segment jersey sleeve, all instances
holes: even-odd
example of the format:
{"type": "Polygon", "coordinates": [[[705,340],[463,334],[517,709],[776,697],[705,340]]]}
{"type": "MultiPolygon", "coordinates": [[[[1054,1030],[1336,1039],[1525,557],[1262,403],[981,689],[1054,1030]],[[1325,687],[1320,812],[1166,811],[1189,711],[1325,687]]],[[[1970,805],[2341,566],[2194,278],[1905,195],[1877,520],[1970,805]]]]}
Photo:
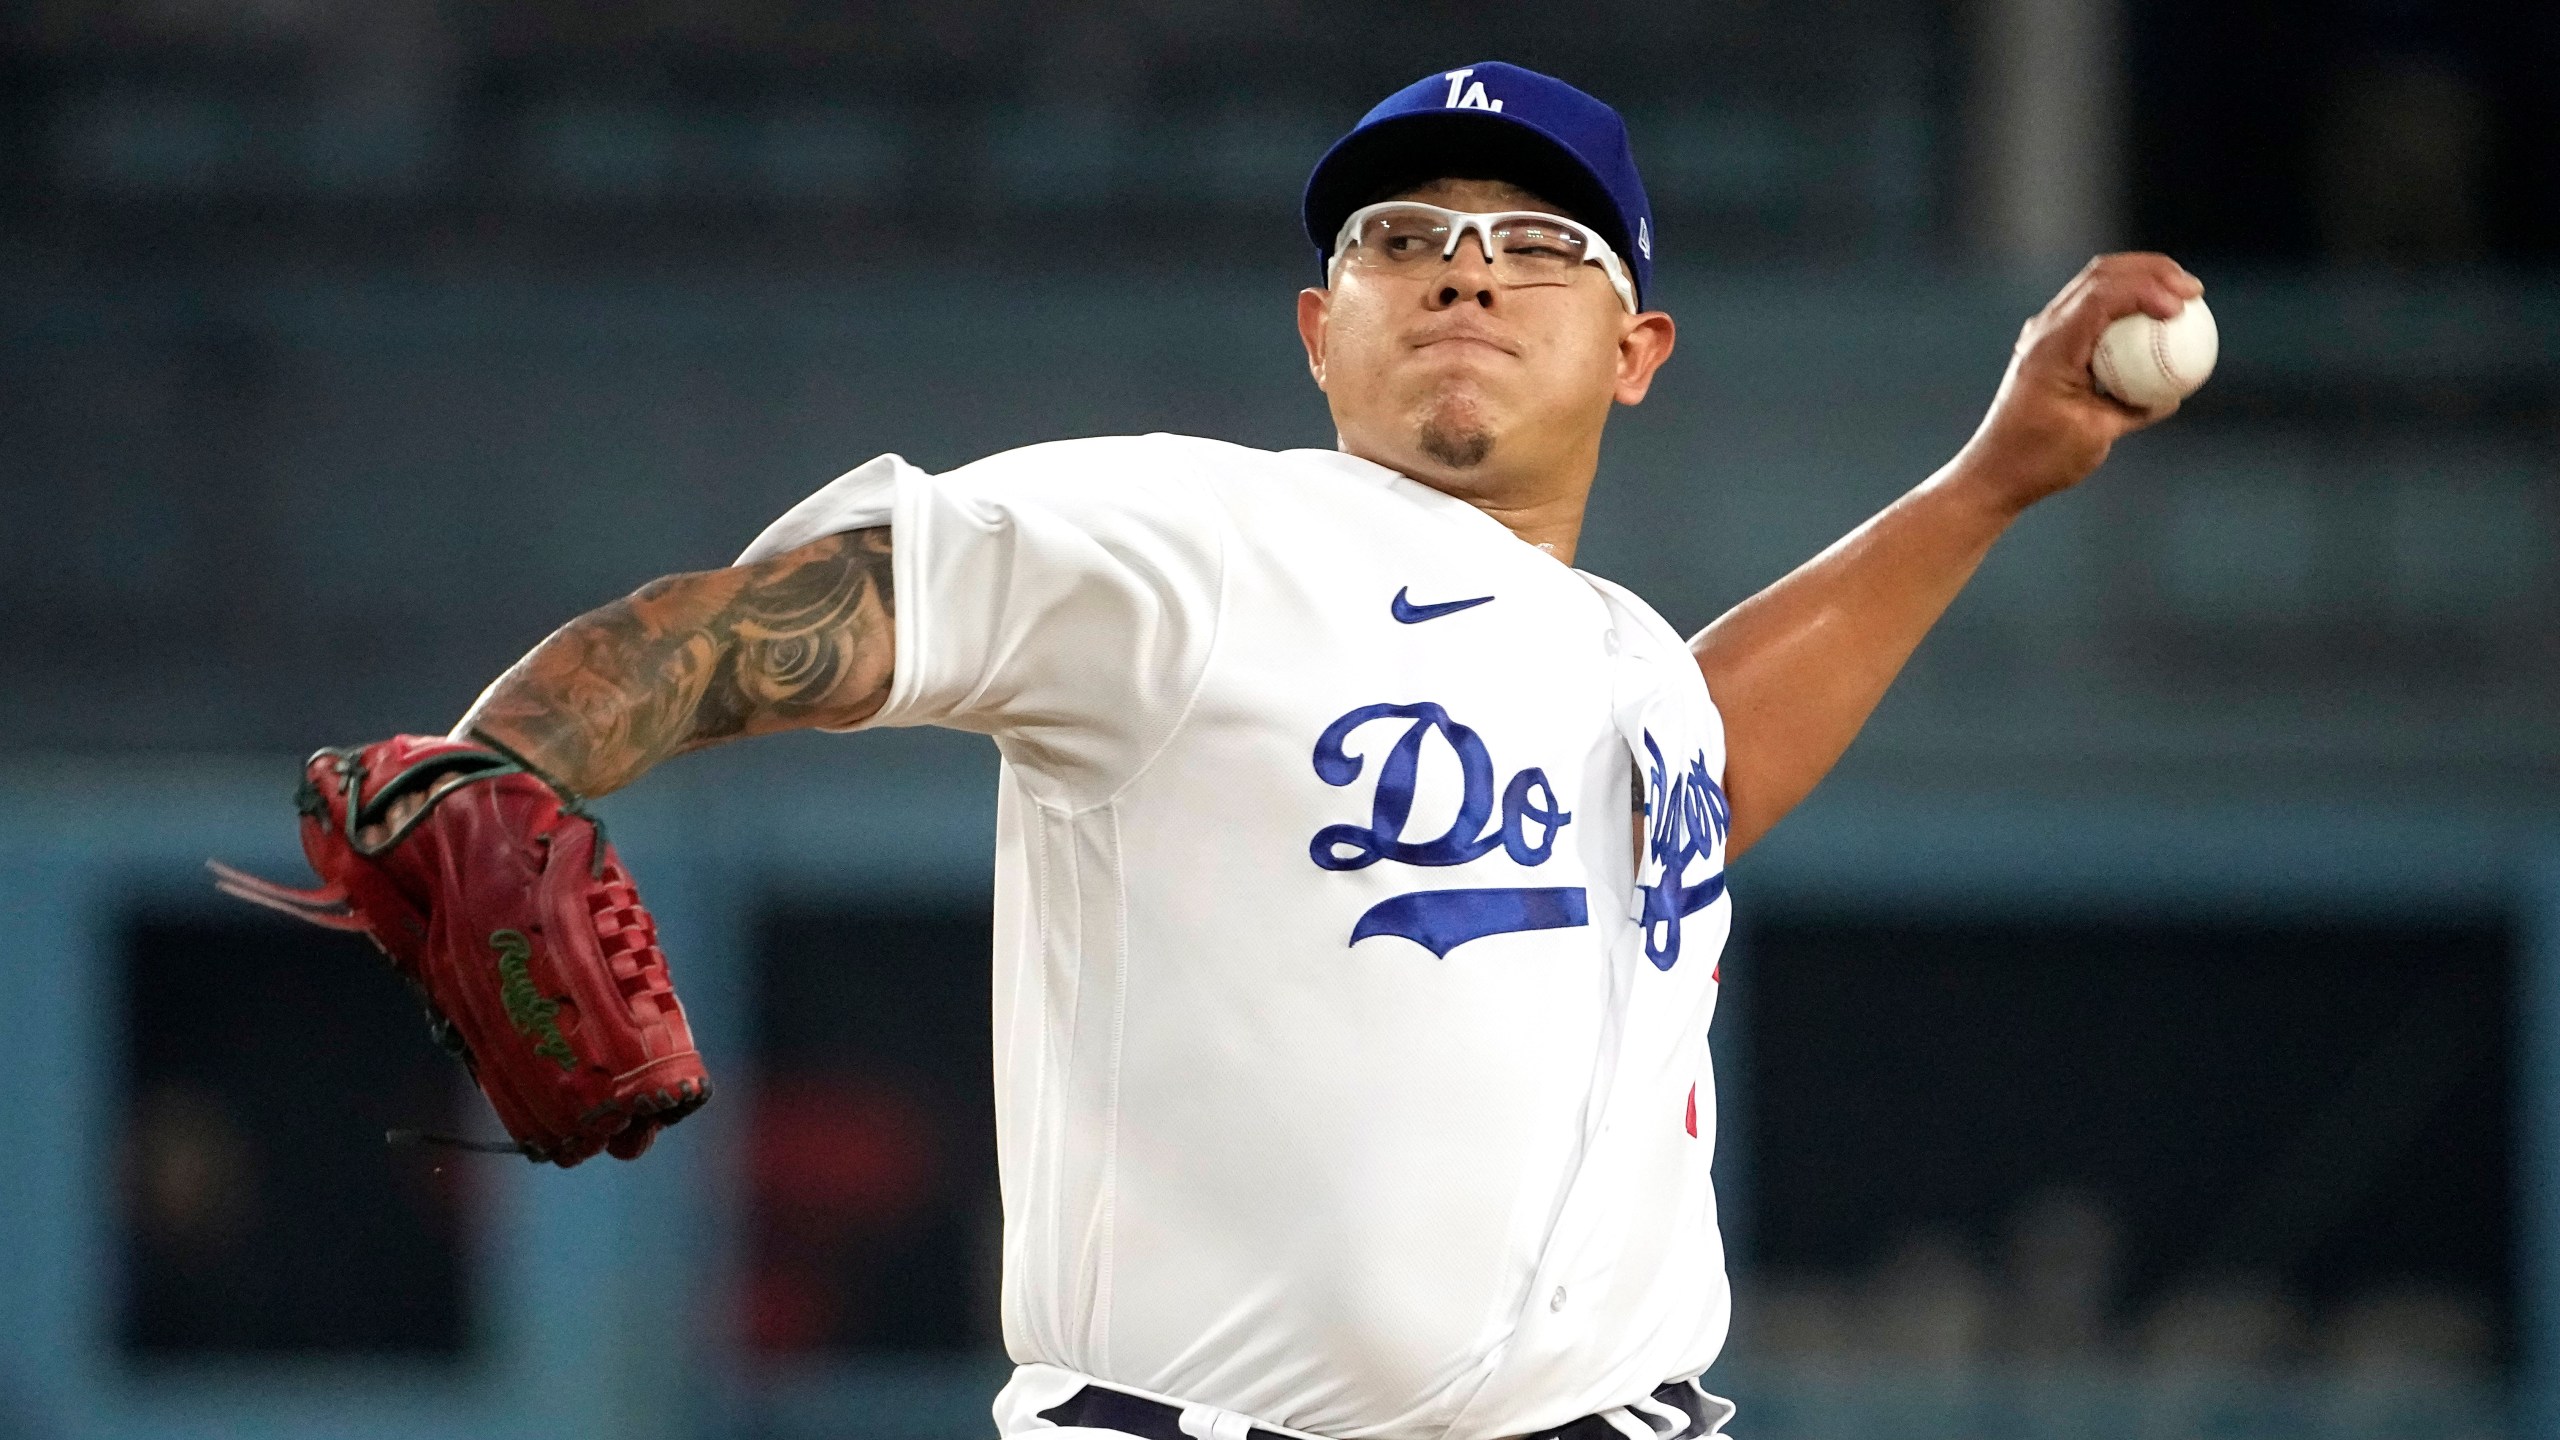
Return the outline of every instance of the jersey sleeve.
{"type": "Polygon", "coordinates": [[[1220,617],[1228,518],[1172,448],[1145,438],[1056,442],[1003,453],[939,476],[893,456],[883,456],[845,475],[786,512],[739,559],[746,564],[840,531],[887,524],[891,528],[896,652],[892,692],[881,710],[860,728],[935,724],[988,734],[1061,803],[1103,798],[1141,770],[1176,729],[1202,677],[1220,617]]]}

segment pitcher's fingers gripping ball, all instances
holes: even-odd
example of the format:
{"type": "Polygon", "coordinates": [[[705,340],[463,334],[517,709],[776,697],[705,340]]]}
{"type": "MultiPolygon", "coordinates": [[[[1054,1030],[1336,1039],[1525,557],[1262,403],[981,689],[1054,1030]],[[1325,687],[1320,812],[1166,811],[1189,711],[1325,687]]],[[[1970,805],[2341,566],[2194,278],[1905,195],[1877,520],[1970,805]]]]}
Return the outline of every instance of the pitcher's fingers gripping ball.
{"type": "Polygon", "coordinates": [[[2210,376],[2218,356],[2218,325],[2201,294],[2188,298],[2176,313],[2164,319],[2139,311],[2112,321],[2102,333],[2092,359],[2092,372],[2101,391],[2138,409],[2153,412],[2193,394],[2210,376]]]}
{"type": "Polygon", "coordinates": [[[464,741],[403,735],[360,748],[321,750],[309,760],[298,796],[304,850],[324,887],[292,890],[209,861],[224,892],[332,928],[367,934],[425,1000],[431,1034],[464,1062],[523,1155],[567,1168],[602,1150],[628,1160],[709,1098],[709,1083],[645,908],[617,856],[580,803],[504,752],[464,741]]]}

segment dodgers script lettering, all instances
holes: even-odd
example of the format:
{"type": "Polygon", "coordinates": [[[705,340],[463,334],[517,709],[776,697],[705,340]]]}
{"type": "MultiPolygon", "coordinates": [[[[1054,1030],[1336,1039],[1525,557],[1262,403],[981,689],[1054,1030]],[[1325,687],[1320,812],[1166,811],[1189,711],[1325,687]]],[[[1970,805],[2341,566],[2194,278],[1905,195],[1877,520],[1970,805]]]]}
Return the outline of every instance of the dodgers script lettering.
{"type": "Polygon", "coordinates": [[[1680,955],[1682,919],[1721,898],[1727,883],[1719,855],[1730,828],[1730,804],[1699,752],[1677,770],[1668,763],[1658,742],[1648,729],[1642,737],[1647,754],[1646,863],[1639,882],[1637,917],[1644,925],[1646,956],[1659,970],[1670,971],[1680,955]]]}
{"type": "MultiPolygon", "coordinates": [[[[1368,823],[1326,825],[1310,842],[1310,859],[1327,871],[1356,871],[1382,861],[1425,867],[1460,866],[1500,849],[1521,866],[1539,866],[1550,858],[1557,834],[1572,820],[1543,770],[1530,766],[1496,789],[1496,766],[1481,736],[1433,702],[1371,704],[1354,709],[1327,725],[1313,751],[1316,776],[1329,786],[1347,787],[1362,777],[1369,762],[1350,748],[1356,733],[1373,724],[1401,721],[1404,725],[1377,768],[1368,823]],[[1416,837],[1406,834],[1425,753],[1455,761],[1461,781],[1459,808],[1448,827],[1436,836],[1416,837]]],[[[1400,935],[1443,957],[1463,942],[1496,934],[1588,924],[1586,893],[1579,886],[1423,890],[1378,902],[1356,921],[1350,943],[1375,935],[1400,935]]]]}

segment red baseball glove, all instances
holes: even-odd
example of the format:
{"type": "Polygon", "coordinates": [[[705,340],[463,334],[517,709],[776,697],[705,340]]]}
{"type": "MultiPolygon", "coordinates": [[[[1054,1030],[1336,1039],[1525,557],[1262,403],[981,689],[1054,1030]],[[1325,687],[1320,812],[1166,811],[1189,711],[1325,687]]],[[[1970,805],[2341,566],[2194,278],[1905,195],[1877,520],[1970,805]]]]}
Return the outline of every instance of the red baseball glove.
{"type": "Polygon", "coordinates": [[[209,861],[224,892],[316,923],[367,935],[422,996],[433,1037],[463,1061],[524,1156],[568,1167],[602,1150],[628,1160],[709,1098],[709,1081],[672,985],[652,920],[599,826],[578,801],[505,752],[467,741],[403,735],[357,749],[324,749],[309,759],[297,798],[305,853],[324,887],[292,890],[209,861]]]}

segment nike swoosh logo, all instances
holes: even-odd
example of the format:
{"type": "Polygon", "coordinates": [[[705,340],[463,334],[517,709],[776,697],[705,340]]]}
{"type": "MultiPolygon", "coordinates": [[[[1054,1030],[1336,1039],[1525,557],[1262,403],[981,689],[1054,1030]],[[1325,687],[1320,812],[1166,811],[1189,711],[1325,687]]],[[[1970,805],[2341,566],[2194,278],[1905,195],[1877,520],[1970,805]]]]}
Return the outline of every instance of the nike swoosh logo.
{"type": "Polygon", "coordinates": [[[1418,605],[1408,601],[1408,587],[1399,590],[1391,602],[1391,613],[1396,621],[1406,624],[1415,624],[1463,611],[1492,601],[1496,597],[1489,595],[1467,599],[1418,605]]]}

